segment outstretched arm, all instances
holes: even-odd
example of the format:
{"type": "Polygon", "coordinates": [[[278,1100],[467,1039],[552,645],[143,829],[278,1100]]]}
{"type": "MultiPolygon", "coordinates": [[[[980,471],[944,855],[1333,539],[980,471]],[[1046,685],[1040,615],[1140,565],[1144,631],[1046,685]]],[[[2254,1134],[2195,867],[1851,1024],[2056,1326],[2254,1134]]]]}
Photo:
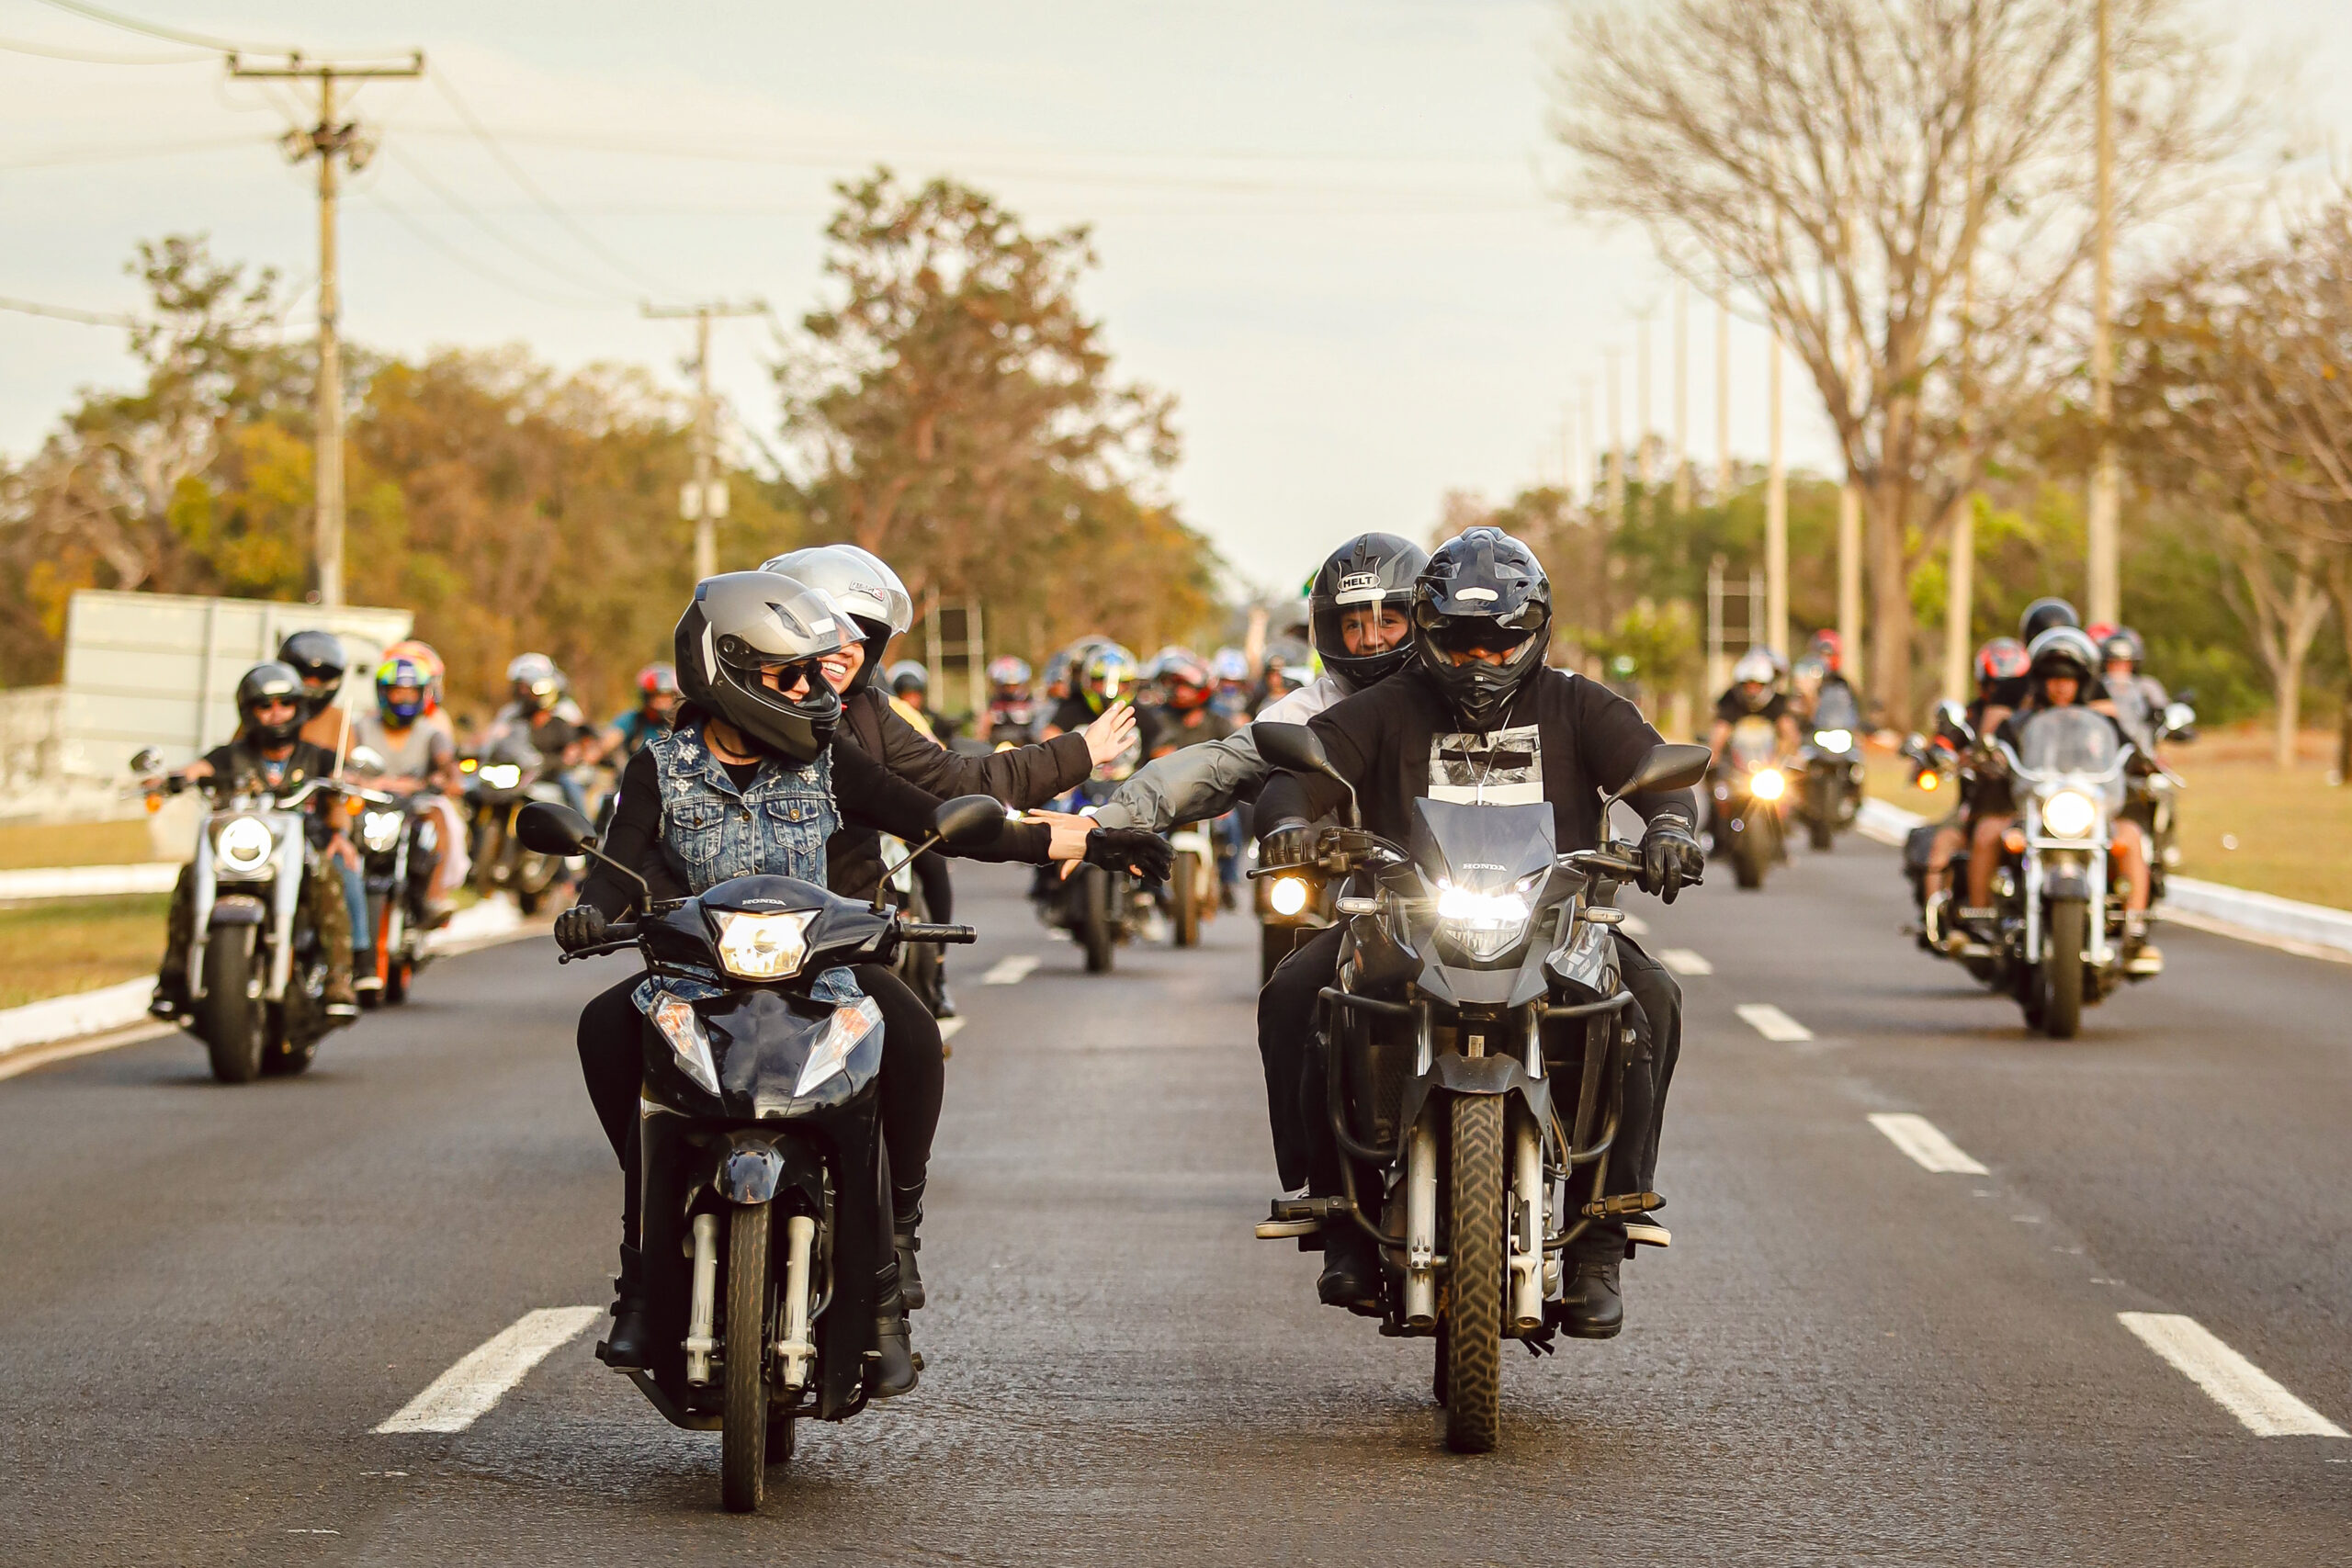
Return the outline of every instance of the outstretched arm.
{"type": "Polygon", "coordinates": [[[1228,738],[1182,749],[1150,762],[1125,782],[1094,815],[1104,826],[1165,831],[1182,824],[1221,815],[1241,798],[1256,794],[1269,772],[1246,728],[1228,738]]]}

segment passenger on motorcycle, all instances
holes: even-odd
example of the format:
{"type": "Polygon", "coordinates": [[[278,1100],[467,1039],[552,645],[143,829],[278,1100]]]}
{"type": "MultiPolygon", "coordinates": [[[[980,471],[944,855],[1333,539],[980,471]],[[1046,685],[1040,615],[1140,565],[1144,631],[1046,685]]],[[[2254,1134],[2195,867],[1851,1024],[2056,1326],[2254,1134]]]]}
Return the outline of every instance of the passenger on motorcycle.
{"type": "Polygon", "coordinates": [[[454,741],[447,726],[432,724],[425,709],[433,675],[415,659],[392,655],[379,663],[374,676],[375,707],[356,716],[352,732],[354,750],[363,746],[376,752],[383,772],[369,786],[401,796],[428,795],[435,824],[433,848],[418,845],[411,851],[410,875],[427,890],[423,902],[428,926],[443,924],[451,911],[440,877],[442,857],[450,851],[462,854],[463,825],[450,801],[461,787],[454,741]]]}
{"type": "MultiPolygon", "coordinates": [[[[2089,698],[2098,682],[2098,649],[2085,631],[2063,623],[2041,633],[2030,647],[2029,694],[2023,706],[2002,719],[1993,738],[2016,749],[2023,728],[2039,711],[2081,705],[2104,713],[2126,744],[2132,739],[2107,704],[2089,698]]],[[[1972,831],[1968,884],[1969,906],[1961,912],[1962,924],[1978,942],[1989,942],[1996,934],[1991,928],[1996,912],[1990,907],[1992,877],[2000,856],[2002,836],[2015,821],[2015,810],[2004,789],[2000,807],[1980,816],[1972,831]]],[[[2139,824],[2120,816],[2112,822],[2110,857],[2120,876],[2125,880],[2125,939],[2132,953],[2147,949],[2146,926],[2151,887],[2148,845],[2139,824]]],[[[2154,760],[2142,755],[2134,763],[2143,767],[2154,760]]]]}
{"type": "MultiPolygon", "coordinates": [[[[275,660],[255,665],[242,677],[235,693],[240,727],[234,738],[167,776],[191,784],[210,781],[216,789],[232,792],[243,782],[280,795],[309,780],[332,778],[337,761],[333,753],[300,738],[304,696],[300,676],[291,666],[275,660]]],[[[339,868],[356,867],[357,857],[345,832],[339,797],[324,791],[311,796],[302,899],[324,952],[328,973],[323,997],[329,1017],[356,1018],[358,1007],[353,983],[353,930],[339,868]]],[[[149,1012],[166,1020],[187,1013],[193,1003],[187,964],[193,936],[195,891],[192,862],[177,876],[167,919],[167,941],[149,1012]]]]}
{"type": "MultiPolygon", "coordinates": [[[[703,581],[676,630],[676,659],[684,701],[673,730],[652,739],[627,768],[605,852],[645,878],[656,899],[699,894],[732,877],[765,873],[825,883],[829,842],[842,827],[889,831],[914,842],[929,836],[938,798],[904,782],[858,747],[836,742],[843,704],[820,666],[859,629],[831,597],[772,571],[729,573],[703,581]]],[[[614,1367],[643,1366],[650,1330],[639,1241],[638,1122],[644,1027],[636,979],[594,998],[581,1014],[578,1041],[586,1087],[625,1173],[624,1235],[613,1332],[598,1353],[614,1367]]],[[[880,1114],[894,1185],[922,1181],[938,1111],[937,1034],[922,1005],[887,967],[870,964],[853,969],[854,989],[876,1001],[886,1022],[880,1114]],[[906,1053],[929,1050],[933,1062],[909,1064],[906,1053]]],[[[1091,856],[1099,863],[1166,865],[1166,847],[1149,836],[1104,830],[1078,818],[1007,826],[1002,838],[974,858],[1036,862],[1091,856]]],[[[634,905],[633,885],[599,861],[576,907],[558,918],[555,937],[569,952],[594,946],[634,905]]],[[[900,1293],[898,1255],[886,1247],[878,1331],[884,1396],[905,1393],[916,1382],[900,1293]]]]}
{"type": "MultiPolygon", "coordinates": [[[[1661,739],[1634,706],[1591,680],[1544,666],[1552,616],[1552,587],[1532,551],[1503,531],[1481,525],[1439,547],[1418,582],[1412,610],[1414,663],[1308,720],[1342,780],[1276,772],[1259,796],[1263,865],[1299,865],[1313,853],[1315,819],[1341,810],[1353,785],[1367,829],[1400,844],[1410,837],[1414,800],[1423,796],[1470,803],[1551,805],[1560,852],[1596,847],[1600,840],[1600,792],[1624,782],[1661,739]]],[[[1610,1194],[1652,1190],[1659,1122],[1679,1043],[1679,991],[1672,977],[1622,932],[1616,939],[1620,966],[1637,1008],[1638,1053],[1626,1070],[1624,1160],[1611,1164],[1610,1194]]],[[[1663,1226],[1598,1221],[1579,1242],[1575,1279],[1566,1293],[1571,1331],[1581,1337],[1610,1337],[1623,1321],[1618,1268],[1630,1240],[1663,1241],[1663,1226]]],[[[1320,988],[1333,985],[1346,927],[1335,926],[1303,944],[1277,969],[1260,995],[1261,1033],[1314,1042],[1320,988]]],[[[1697,807],[1689,791],[1634,795],[1629,803],[1650,825],[1641,842],[1642,886],[1668,899],[1702,875],[1704,858],[1693,835],[1697,807]]],[[[1377,1312],[1379,1264],[1368,1239],[1345,1224],[1329,1229],[1318,1294],[1326,1303],[1377,1312]]],[[[1339,1163],[1325,1118],[1322,1054],[1311,1043],[1291,1110],[1310,1153],[1310,1186],[1317,1197],[1340,1192],[1339,1163]]]]}
{"type": "Polygon", "coordinates": [[[343,757],[349,743],[347,715],[336,705],[342,683],[348,671],[348,657],[340,638],[326,630],[308,629],[291,633],[280,642],[277,660],[294,669],[302,679],[303,724],[300,739],[321,747],[332,757],[343,757]]]}
{"type": "Polygon", "coordinates": [[[2116,716],[2142,751],[2152,759],[2155,756],[2163,716],[2171,697],[2161,681],[2143,671],[2145,654],[2141,637],[2130,627],[2118,627],[2101,641],[2102,682],[2116,708],[2116,716]]]}

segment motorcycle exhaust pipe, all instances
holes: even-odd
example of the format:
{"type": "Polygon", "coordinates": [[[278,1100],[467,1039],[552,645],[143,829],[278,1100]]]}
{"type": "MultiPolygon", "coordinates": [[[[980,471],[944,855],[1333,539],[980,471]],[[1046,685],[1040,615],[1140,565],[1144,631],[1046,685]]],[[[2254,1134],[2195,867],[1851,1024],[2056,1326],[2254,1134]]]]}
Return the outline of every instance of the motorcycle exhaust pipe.
{"type": "Polygon", "coordinates": [[[688,1335],[684,1342],[687,1382],[706,1386],[712,1381],[711,1357],[718,1346],[714,1337],[716,1312],[718,1214],[706,1213],[695,1215],[692,1228],[692,1289],[688,1335]]]}
{"type": "Polygon", "coordinates": [[[1408,1136],[1407,1156],[1406,1272],[1404,1285],[1404,1315],[1408,1327],[1434,1328],[1436,1318],[1435,1247],[1438,1176],[1437,1142],[1425,1111],[1408,1136]]]}
{"type": "Polygon", "coordinates": [[[787,1257],[784,1301],[784,1331],[775,1351],[781,1370],[783,1386],[797,1392],[807,1384],[808,1369],[817,1349],[809,1338],[810,1259],[817,1222],[810,1216],[796,1214],[786,1220],[787,1257]]]}
{"type": "Polygon", "coordinates": [[[1518,1332],[1540,1331],[1544,1322],[1544,1192],[1540,1139],[1531,1118],[1521,1114],[1514,1117],[1513,1144],[1512,1213],[1516,1221],[1510,1260],[1510,1316],[1518,1332]]]}

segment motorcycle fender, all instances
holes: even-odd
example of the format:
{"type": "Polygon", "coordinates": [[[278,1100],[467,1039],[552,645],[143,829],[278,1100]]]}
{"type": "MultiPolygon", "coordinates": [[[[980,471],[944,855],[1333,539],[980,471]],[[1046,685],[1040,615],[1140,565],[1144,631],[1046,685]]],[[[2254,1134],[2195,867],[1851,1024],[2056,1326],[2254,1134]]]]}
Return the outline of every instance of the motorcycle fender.
{"type": "Polygon", "coordinates": [[[1521,1100],[1539,1128],[1547,1124],[1549,1114],[1549,1083],[1530,1077],[1521,1062],[1508,1054],[1472,1058],[1448,1054],[1436,1057],[1430,1071],[1407,1085],[1399,1107],[1397,1124],[1399,1131],[1398,1160],[1403,1158],[1404,1141],[1431,1099],[1443,1095],[1482,1097],[1514,1095],[1521,1100]]]}
{"type": "Polygon", "coordinates": [[[2045,896],[2051,899],[2069,899],[2087,901],[2091,896],[2091,882],[2086,871],[2072,866],[2052,871],[2047,876],[2044,888],[2045,896]]]}
{"type": "Polygon", "coordinates": [[[753,1139],[737,1138],[720,1154],[711,1182],[714,1192],[729,1202],[739,1205],[764,1204],[773,1201],[785,1169],[785,1160],[774,1145],[753,1139]]]}
{"type": "Polygon", "coordinates": [[[211,928],[263,925],[268,917],[268,909],[261,898],[251,894],[239,893],[217,896],[213,903],[207,924],[211,928]]]}

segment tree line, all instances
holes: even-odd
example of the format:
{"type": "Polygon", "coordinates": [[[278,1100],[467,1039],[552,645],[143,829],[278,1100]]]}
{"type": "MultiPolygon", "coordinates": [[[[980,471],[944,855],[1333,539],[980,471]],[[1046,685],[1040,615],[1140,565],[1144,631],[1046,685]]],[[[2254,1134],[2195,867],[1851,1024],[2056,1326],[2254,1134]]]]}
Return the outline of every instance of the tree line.
{"type": "MultiPolygon", "coordinates": [[[[775,347],[776,439],[728,468],[731,512],[721,526],[722,565],[743,566],[802,544],[854,539],[894,562],[918,597],[984,604],[991,648],[1035,657],[1080,632],[1102,631],[1148,649],[1216,621],[1219,562],[1167,497],[1164,481],[1179,453],[1169,397],[1117,380],[1101,325],[1077,294],[1094,258],[1082,228],[1035,235],[986,195],[947,179],[910,187],[880,172],[842,186],[824,268],[825,296],[775,347]]],[[[445,349],[410,359],[346,345],[347,598],[405,608],[447,661],[453,707],[486,714],[514,653],[531,649],[554,656],[594,712],[623,703],[635,669],[667,654],[670,630],[692,585],[692,553],[677,497],[692,472],[691,407],[641,367],[603,365],[560,372],[519,346],[445,349]]],[[[311,589],[313,349],[284,330],[290,303],[277,271],[216,256],[200,235],[142,243],[130,265],[151,300],[131,335],[135,385],[82,391],[36,453],[0,468],[0,680],[13,686],[57,680],[67,602],[82,587],[300,600],[311,589]]]]}

